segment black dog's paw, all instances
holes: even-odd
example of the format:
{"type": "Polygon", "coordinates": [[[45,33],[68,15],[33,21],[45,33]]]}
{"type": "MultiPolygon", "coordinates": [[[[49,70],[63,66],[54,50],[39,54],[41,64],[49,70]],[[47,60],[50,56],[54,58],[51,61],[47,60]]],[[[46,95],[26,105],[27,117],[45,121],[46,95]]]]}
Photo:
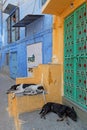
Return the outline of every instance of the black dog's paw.
{"type": "Polygon", "coordinates": [[[62,117],[61,119],[57,119],[57,121],[63,121],[64,119],[62,117]]]}
{"type": "Polygon", "coordinates": [[[45,116],[41,116],[41,118],[46,119],[46,117],[45,116]]]}
{"type": "Polygon", "coordinates": [[[66,118],[66,123],[69,127],[70,124],[68,118],[66,118]]]}
{"type": "Polygon", "coordinates": [[[69,126],[70,125],[68,120],[67,122],[66,120],[66,124],[69,126]]]}
{"type": "Polygon", "coordinates": [[[45,119],[46,119],[46,117],[42,117],[45,119]]]}

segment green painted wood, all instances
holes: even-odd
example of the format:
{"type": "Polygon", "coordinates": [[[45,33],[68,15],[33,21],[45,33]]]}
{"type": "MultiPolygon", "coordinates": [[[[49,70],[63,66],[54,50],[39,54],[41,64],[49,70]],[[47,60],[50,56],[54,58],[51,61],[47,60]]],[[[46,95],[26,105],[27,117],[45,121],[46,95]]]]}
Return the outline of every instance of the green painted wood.
{"type": "Polygon", "coordinates": [[[78,104],[82,107],[86,109],[87,109],[87,35],[87,8],[86,4],[83,4],[71,14],[67,17],[65,18],[64,25],[64,96],[78,104]]]}

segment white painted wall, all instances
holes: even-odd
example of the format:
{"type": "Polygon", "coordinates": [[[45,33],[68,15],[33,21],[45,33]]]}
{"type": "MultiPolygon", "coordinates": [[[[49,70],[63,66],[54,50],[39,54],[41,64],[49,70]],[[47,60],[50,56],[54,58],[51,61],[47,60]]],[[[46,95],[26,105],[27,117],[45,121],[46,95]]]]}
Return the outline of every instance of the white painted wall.
{"type": "Polygon", "coordinates": [[[32,74],[29,70],[31,68],[37,67],[39,64],[42,64],[42,43],[35,43],[37,44],[28,45],[27,48],[27,72],[29,77],[33,75],[32,74]]]}

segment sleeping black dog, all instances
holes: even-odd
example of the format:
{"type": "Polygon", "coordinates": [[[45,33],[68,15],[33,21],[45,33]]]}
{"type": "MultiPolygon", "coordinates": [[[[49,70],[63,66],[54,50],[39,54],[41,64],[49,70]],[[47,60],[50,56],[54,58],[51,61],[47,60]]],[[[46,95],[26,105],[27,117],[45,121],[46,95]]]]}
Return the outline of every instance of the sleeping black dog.
{"type": "MultiPolygon", "coordinates": [[[[71,108],[68,106],[62,104],[51,102],[49,102],[45,104],[42,108],[42,109],[39,114],[41,114],[41,119],[43,117],[45,120],[45,115],[50,112],[53,112],[57,114],[57,115],[61,118],[56,121],[63,121],[66,117],[66,120],[68,116],[69,117],[74,121],[77,121],[77,115],[73,107],[71,108]]],[[[69,124],[67,119],[67,121],[68,126],[69,124]]]]}

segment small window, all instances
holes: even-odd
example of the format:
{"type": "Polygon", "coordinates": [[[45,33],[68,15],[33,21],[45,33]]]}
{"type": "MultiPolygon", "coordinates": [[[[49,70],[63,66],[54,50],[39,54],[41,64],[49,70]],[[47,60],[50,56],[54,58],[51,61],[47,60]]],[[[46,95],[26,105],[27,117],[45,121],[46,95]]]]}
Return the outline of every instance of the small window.
{"type": "Polygon", "coordinates": [[[7,22],[7,35],[8,43],[11,43],[16,41],[19,40],[19,28],[17,27],[12,27],[13,25],[19,21],[19,8],[15,8],[17,9],[13,12],[13,14],[8,17],[7,22]]]}

